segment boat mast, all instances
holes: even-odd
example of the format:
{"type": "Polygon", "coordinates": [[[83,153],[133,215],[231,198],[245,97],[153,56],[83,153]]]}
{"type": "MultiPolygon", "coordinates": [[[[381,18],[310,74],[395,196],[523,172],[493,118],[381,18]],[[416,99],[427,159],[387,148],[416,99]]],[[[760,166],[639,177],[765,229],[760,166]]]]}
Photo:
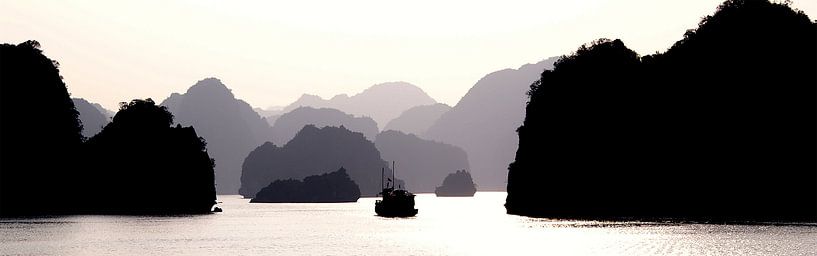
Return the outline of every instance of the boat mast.
{"type": "Polygon", "coordinates": [[[396,181],[396,176],[395,161],[393,161],[393,167],[392,165],[393,172],[392,185],[392,189],[396,188],[395,187],[396,181]]]}
{"type": "Polygon", "coordinates": [[[385,189],[384,188],[384,167],[381,167],[381,190],[385,189]]]}

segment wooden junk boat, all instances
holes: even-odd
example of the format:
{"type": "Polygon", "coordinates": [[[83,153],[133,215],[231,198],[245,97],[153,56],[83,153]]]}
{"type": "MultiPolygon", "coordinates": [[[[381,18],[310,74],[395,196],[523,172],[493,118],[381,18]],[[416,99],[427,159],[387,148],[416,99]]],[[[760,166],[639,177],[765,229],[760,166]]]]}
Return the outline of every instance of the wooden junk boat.
{"type": "Polygon", "coordinates": [[[379,194],[382,196],[382,200],[377,200],[375,204],[375,211],[379,216],[388,217],[410,217],[414,216],[418,213],[418,209],[414,209],[415,203],[414,199],[415,195],[408,191],[403,189],[395,189],[396,179],[394,173],[394,161],[392,169],[393,173],[392,178],[384,188],[383,181],[385,173],[384,167],[381,171],[381,184],[382,192],[379,194]]]}

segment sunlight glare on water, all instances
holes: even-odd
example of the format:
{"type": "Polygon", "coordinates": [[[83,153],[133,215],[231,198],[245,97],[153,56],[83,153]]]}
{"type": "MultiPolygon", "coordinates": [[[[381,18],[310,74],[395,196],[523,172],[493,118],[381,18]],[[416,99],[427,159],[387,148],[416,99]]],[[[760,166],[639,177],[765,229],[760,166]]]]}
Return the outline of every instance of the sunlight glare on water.
{"type": "Polygon", "coordinates": [[[253,204],[237,196],[219,196],[224,213],[195,216],[73,216],[42,218],[0,219],[0,255],[200,255],[207,254],[230,255],[808,255],[817,251],[817,227],[810,225],[773,226],[769,225],[725,225],[582,221],[537,219],[504,214],[504,192],[479,192],[474,198],[439,198],[430,193],[417,195],[418,216],[411,218],[382,218],[374,215],[374,198],[362,198],[356,203],[322,204],[253,204]]]}

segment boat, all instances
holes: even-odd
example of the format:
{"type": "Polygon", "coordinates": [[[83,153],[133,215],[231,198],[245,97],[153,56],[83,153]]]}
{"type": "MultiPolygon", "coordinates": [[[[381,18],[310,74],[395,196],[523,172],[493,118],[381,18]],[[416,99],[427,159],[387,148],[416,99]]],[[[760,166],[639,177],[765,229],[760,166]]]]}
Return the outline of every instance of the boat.
{"type": "Polygon", "coordinates": [[[382,196],[382,200],[377,200],[375,203],[375,211],[378,216],[387,217],[410,217],[415,216],[419,210],[414,208],[415,205],[414,194],[406,190],[395,187],[396,180],[394,172],[394,161],[393,163],[393,175],[385,187],[383,184],[383,180],[385,173],[385,168],[381,169],[381,184],[382,192],[379,194],[382,196]]]}

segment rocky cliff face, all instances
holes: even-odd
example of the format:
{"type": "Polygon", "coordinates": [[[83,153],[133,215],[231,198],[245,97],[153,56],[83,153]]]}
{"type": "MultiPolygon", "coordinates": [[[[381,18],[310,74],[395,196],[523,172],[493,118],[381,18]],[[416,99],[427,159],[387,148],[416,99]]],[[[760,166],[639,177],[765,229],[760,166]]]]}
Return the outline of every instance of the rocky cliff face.
{"type": "Polygon", "coordinates": [[[563,57],[533,85],[524,123],[519,129],[519,149],[510,168],[506,206],[509,213],[544,217],[604,217],[685,218],[712,221],[817,221],[817,145],[817,57],[817,25],[805,14],[791,9],[786,3],[774,3],[764,0],[730,0],[723,3],[713,15],[705,17],[696,29],[689,30],[666,52],[641,57],[618,40],[601,39],[579,48],[574,54],[563,57]]]}

